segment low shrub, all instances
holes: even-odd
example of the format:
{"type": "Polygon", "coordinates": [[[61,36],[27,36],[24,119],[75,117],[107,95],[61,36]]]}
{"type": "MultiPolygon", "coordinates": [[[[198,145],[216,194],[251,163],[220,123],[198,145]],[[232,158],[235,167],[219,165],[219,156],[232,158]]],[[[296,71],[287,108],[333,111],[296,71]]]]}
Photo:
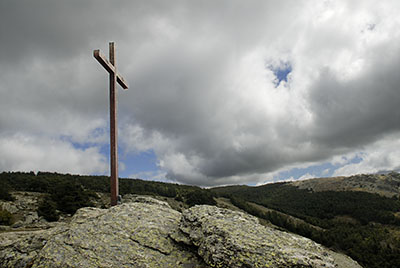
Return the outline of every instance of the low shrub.
{"type": "Polygon", "coordinates": [[[0,225],[11,225],[12,221],[12,214],[6,210],[0,209],[0,225]]]}
{"type": "Polygon", "coordinates": [[[5,182],[0,180],[0,199],[3,200],[8,201],[12,201],[14,200],[10,193],[10,186],[6,183],[5,182]]]}
{"type": "Polygon", "coordinates": [[[57,221],[59,218],[59,216],[57,212],[57,204],[54,202],[50,200],[46,199],[44,199],[40,204],[37,211],[39,216],[43,216],[47,221],[57,221]]]}

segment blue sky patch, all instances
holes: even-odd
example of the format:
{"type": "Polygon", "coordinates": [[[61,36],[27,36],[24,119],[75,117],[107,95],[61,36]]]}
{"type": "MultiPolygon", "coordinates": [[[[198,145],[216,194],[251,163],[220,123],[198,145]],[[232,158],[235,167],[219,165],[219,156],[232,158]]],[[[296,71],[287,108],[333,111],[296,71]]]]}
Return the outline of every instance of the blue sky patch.
{"type": "MultiPolygon", "coordinates": [[[[158,160],[153,150],[137,153],[125,153],[122,147],[118,146],[119,170],[119,177],[123,178],[127,178],[132,176],[132,174],[151,173],[157,174],[161,172],[159,168],[156,164],[158,160]]],[[[73,142],[71,138],[67,136],[62,136],[61,140],[69,143],[76,149],[85,150],[91,147],[98,147],[100,153],[107,159],[107,163],[109,166],[110,152],[110,147],[109,143],[102,144],[86,142],[87,143],[81,143],[73,142]]],[[[104,175],[109,176],[109,171],[107,171],[106,174],[94,174],[97,175],[104,175]]]]}
{"type": "Polygon", "coordinates": [[[119,176],[123,178],[127,178],[132,176],[134,174],[138,174],[146,172],[156,173],[161,171],[157,165],[157,157],[153,150],[148,150],[148,151],[137,153],[119,154],[119,161],[124,164],[124,169],[119,171],[119,176]]]}
{"type": "Polygon", "coordinates": [[[77,142],[73,141],[72,137],[71,136],[63,135],[60,138],[61,141],[71,144],[75,149],[78,149],[83,151],[89,148],[93,147],[97,147],[98,145],[97,143],[91,142],[77,142]]]}
{"type": "Polygon", "coordinates": [[[287,82],[288,80],[288,76],[292,71],[292,67],[290,63],[288,62],[284,62],[286,63],[283,63],[278,66],[274,66],[270,65],[269,68],[274,74],[276,78],[274,82],[276,87],[283,81],[287,82]]]}

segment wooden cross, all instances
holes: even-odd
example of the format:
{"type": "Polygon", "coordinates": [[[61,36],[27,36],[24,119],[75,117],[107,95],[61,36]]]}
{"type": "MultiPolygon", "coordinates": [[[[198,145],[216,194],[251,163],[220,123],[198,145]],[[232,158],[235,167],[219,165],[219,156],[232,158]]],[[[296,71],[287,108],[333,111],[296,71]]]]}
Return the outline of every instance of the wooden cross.
{"type": "Polygon", "coordinates": [[[117,205],[118,201],[118,196],[119,192],[118,185],[118,143],[117,128],[118,130],[117,121],[117,97],[116,82],[118,82],[124,90],[128,89],[128,85],[122,76],[118,73],[116,68],[115,51],[115,46],[114,42],[109,42],[109,62],[102,53],[101,54],[99,49],[95,50],[93,54],[99,63],[107,70],[109,74],[110,96],[110,155],[111,177],[111,206],[117,205]]]}

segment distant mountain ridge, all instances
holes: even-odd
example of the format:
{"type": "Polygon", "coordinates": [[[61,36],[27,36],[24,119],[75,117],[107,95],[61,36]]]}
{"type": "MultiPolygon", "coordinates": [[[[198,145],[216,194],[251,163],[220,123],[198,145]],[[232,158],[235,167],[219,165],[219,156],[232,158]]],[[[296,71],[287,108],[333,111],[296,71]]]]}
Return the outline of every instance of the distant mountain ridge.
{"type": "Polygon", "coordinates": [[[347,177],[343,176],[338,177],[320,178],[316,178],[292,182],[289,184],[299,188],[300,189],[306,189],[314,192],[333,191],[357,191],[373,193],[388,197],[400,197],[400,173],[392,172],[387,174],[360,174],[347,177]]]}

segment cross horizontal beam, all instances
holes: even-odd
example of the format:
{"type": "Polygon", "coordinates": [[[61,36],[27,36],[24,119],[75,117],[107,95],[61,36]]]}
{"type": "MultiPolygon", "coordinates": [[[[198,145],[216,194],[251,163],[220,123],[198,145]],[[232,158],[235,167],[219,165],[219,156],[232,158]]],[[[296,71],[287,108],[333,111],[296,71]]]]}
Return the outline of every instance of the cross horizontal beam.
{"type": "MultiPolygon", "coordinates": [[[[94,54],[94,56],[103,67],[111,74],[116,72],[116,68],[112,65],[100,51],[101,50],[94,50],[93,56],[94,54]]],[[[122,76],[118,73],[116,73],[117,80],[118,84],[120,84],[123,89],[126,90],[128,89],[128,85],[127,83],[122,76]]]]}

